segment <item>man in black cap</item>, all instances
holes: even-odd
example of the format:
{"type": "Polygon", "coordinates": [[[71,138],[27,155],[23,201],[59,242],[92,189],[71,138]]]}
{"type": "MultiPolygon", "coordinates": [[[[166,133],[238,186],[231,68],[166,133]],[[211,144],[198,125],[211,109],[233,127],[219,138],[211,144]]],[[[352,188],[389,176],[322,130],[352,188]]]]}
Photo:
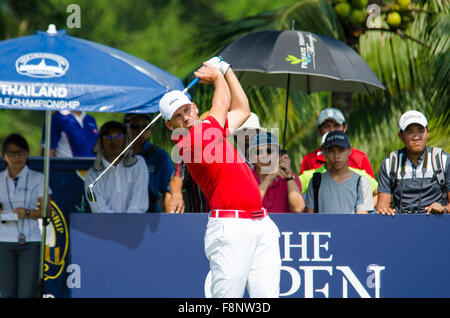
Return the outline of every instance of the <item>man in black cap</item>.
{"type": "MultiPolygon", "coordinates": [[[[174,170],[173,164],[169,155],[165,150],[149,142],[150,128],[144,132],[134,144],[132,150],[134,155],[141,155],[145,160],[148,168],[149,178],[148,186],[149,200],[149,207],[148,212],[162,212],[159,202],[161,195],[163,196],[169,189],[169,182],[174,170]]],[[[130,140],[134,140],[151,121],[150,117],[146,114],[126,114],[124,118],[124,123],[127,129],[127,133],[130,140]]]]}
{"type": "Polygon", "coordinates": [[[318,173],[315,178],[311,179],[306,195],[306,213],[316,212],[332,214],[368,213],[374,209],[372,197],[372,192],[369,180],[365,177],[358,174],[349,169],[349,165],[348,158],[352,150],[350,143],[349,138],[345,132],[336,130],[329,132],[322,146],[322,150],[326,161],[327,171],[322,174],[318,173]]]}

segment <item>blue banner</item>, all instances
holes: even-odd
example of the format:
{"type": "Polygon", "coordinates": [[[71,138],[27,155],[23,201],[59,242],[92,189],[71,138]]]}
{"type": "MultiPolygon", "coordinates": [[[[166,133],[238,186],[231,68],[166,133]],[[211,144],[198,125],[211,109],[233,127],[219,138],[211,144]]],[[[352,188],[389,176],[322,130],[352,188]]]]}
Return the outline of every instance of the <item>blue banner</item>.
{"type": "MultiPolygon", "coordinates": [[[[450,216],[400,215],[390,217],[375,215],[310,215],[272,214],[271,217],[278,226],[281,234],[280,247],[282,261],[280,297],[309,298],[353,298],[366,297],[375,298],[398,297],[450,297],[450,255],[447,244],[450,238],[450,216]]],[[[143,214],[71,214],[70,230],[71,242],[71,263],[68,267],[67,283],[73,297],[157,297],[164,298],[209,297],[209,265],[203,250],[203,239],[207,222],[207,214],[143,214]]]]}

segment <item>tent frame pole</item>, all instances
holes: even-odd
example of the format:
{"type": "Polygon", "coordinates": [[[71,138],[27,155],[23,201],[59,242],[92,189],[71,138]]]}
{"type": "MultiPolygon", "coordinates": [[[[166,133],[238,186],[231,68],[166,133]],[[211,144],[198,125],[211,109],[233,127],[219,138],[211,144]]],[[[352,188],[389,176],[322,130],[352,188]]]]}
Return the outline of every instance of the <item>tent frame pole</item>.
{"type": "Polygon", "coordinates": [[[47,208],[50,204],[48,195],[49,183],[50,159],[51,121],[51,111],[45,111],[45,141],[44,166],[44,192],[42,212],[42,226],[43,224],[42,239],[40,249],[40,257],[39,280],[37,286],[37,298],[42,298],[44,294],[45,288],[44,268],[45,266],[45,254],[46,242],[47,226],[49,223],[47,214],[48,208],[47,208]]]}

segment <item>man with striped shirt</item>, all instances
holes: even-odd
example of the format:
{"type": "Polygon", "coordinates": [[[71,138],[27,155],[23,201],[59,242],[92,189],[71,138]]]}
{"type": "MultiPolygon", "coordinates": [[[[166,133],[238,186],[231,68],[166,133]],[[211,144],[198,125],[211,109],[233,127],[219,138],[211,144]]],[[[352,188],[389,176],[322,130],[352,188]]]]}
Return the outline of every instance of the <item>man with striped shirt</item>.
{"type": "Polygon", "coordinates": [[[397,161],[392,165],[394,157],[390,156],[384,159],[381,165],[379,174],[378,201],[376,209],[376,213],[384,215],[393,215],[397,213],[432,213],[441,214],[448,213],[450,206],[450,164],[447,152],[442,153],[442,168],[444,176],[442,180],[445,185],[441,185],[437,180],[437,169],[433,167],[432,148],[426,146],[429,134],[427,120],[422,113],[413,110],[405,113],[400,118],[398,135],[405,147],[397,152],[397,161]],[[394,172],[390,167],[393,166],[394,172]],[[390,205],[393,200],[393,206],[390,205]]]}

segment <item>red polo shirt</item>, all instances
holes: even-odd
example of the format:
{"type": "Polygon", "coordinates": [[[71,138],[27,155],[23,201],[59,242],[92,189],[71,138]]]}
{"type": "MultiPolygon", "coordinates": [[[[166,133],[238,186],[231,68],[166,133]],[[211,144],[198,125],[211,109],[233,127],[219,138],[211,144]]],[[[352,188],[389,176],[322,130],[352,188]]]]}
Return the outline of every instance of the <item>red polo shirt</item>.
{"type": "Polygon", "coordinates": [[[192,127],[187,135],[179,138],[181,139],[177,144],[181,155],[191,176],[198,185],[205,195],[211,209],[249,210],[253,211],[262,209],[262,200],[258,185],[250,169],[234,147],[226,138],[226,134],[228,122],[226,122],[224,130],[213,116],[208,116],[202,123],[192,127]]]}
{"type": "MultiPolygon", "coordinates": [[[[366,171],[369,175],[375,178],[372,168],[367,155],[363,152],[352,147],[352,151],[350,154],[349,159],[349,165],[350,167],[366,171]]],[[[325,159],[322,153],[321,147],[312,152],[305,155],[302,161],[301,165],[301,169],[300,176],[304,171],[318,168],[325,164],[325,159]]]]}

